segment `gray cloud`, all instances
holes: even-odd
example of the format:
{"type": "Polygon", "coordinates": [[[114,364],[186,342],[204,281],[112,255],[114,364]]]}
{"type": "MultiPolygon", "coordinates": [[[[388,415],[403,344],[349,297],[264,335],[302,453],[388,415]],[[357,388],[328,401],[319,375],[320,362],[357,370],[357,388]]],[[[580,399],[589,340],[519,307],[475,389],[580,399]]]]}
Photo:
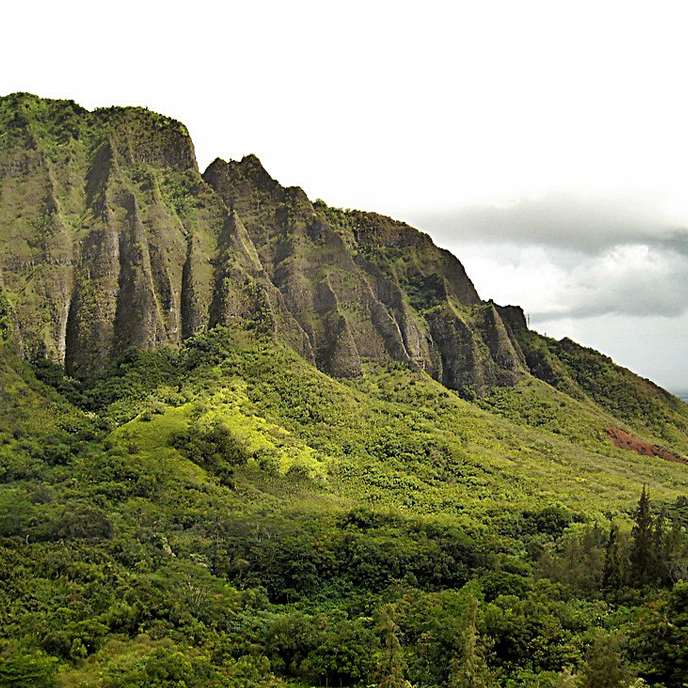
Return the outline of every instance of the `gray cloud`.
{"type": "Polygon", "coordinates": [[[500,303],[517,303],[525,308],[535,320],[548,320],[590,318],[612,314],[636,317],[658,316],[674,318],[688,311],[688,255],[683,244],[670,239],[664,242],[637,244],[621,244],[599,249],[597,253],[585,253],[555,246],[520,245],[494,240],[490,242],[451,243],[445,245],[462,260],[483,298],[493,298],[500,303]]]}
{"type": "Polygon", "coordinates": [[[665,233],[662,236],[656,237],[655,242],[658,245],[680,254],[688,256],[688,230],[676,230],[665,233]]]}
{"type": "Polygon", "coordinates": [[[688,311],[688,255],[667,254],[661,250],[637,246],[612,249],[598,256],[585,261],[567,273],[564,282],[552,286],[555,292],[554,297],[562,310],[533,313],[534,317],[554,319],[559,318],[588,318],[611,314],[638,317],[660,316],[674,318],[688,311]]]}
{"type": "Polygon", "coordinates": [[[597,253],[615,245],[628,244],[656,245],[688,255],[688,219],[666,209],[668,201],[659,194],[625,192],[612,195],[560,193],[552,193],[536,198],[528,198],[509,205],[494,206],[476,205],[440,210],[419,211],[408,218],[410,222],[430,232],[438,241],[456,243],[462,241],[497,242],[551,246],[586,253],[597,253]]]}
{"type": "Polygon", "coordinates": [[[668,210],[670,203],[659,195],[634,193],[610,195],[553,194],[524,200],[507,206],[476,206],[418,213],[405,219],[429,232],[435,240],[461,258],[483,298],[493,298],[500,303],[517,303],[524,307],[536,329],[558,337],[567,336],[604,351],[633,369],[675,389],[688,388],[688,375],[685,368],[688,338],[688,218],[668,210]]]}
{"type": "Polygon", "coordinates": [[[608,314],[675,317],[688,310],[688,230],[679,225],[683,219],[678,213],[669,211],[668,199],[649,192],[622,192],[613,195],[558,193],[523,200],[507,206],[476,206],[421,213],[411,220],[430,232],[439,243],[449,247],[461,258],[470,244],[484,267],[491,270],[495,278],[480,290],[491,296],[491,285],[501,280],[515,292],[512,301],[522,292],[534,318],[589,318],[608,314]]]}

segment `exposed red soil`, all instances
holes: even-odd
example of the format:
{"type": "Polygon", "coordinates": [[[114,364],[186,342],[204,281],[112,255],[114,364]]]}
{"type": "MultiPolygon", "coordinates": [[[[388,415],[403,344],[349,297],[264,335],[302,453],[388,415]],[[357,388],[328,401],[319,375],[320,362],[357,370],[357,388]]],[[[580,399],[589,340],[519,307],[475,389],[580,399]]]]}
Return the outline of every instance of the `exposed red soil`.
{"type": "Polygon", "coordinates": [[[615,446],[626,450],[633,451],[642,455],[659,457],[665,460],[688,465],[688,460],[678,456],[667,450],[634,437],[629,433],[617,427],[612,426],[605,431],[615,446]]]}

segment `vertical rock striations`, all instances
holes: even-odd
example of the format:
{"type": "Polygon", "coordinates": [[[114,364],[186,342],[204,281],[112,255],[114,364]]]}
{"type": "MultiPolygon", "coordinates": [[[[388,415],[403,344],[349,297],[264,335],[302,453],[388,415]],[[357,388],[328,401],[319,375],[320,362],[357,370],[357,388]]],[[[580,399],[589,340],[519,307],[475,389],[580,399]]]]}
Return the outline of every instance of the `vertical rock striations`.
{"type": "Polygon", "coordinates": [[[150,349],[173,344],[215,325],[242,324],[277,336],[324,371],[342,377],[361,376],[367,364],[399,361],[426,372],[450,387],[481,393],[488,385],[511,384],[528,370],[520,343],[520,322],[512,311],[482,302],[459,261],[416,229],[377,214],[331,209],[321,202],[312,203],[299,187],[285,188],[272,178],[254,155],[231,163],[216,159],[201,176],[187,130],[180,123],[140,108],[110,108],[88,112],[71,102],[43,100],[24,93],[0,98],[0,234],[5,248],[0,256],[0,286],[5,321],[11,320],[15,344],[25,356],[38,351],[64,363],[71,375],[88,376],[127,347],[150,349]]]}

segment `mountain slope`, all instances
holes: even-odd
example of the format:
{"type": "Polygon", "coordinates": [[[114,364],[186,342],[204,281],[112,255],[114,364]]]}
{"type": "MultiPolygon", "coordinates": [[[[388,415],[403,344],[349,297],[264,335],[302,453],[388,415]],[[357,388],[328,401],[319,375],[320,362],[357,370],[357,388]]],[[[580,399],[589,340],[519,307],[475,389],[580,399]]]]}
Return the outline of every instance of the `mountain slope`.
{"type": "MultiPolygon", "coordinates": [[[[255,156],[228,163],[218,159],[200,176],[188,132],[180,123],[139,108],[110,108],[89,112],[69,101],[46,101],[24,93],[0,98],[0,231],[5,247],[0,258],[0,307],[6,332],[18,351],[29,357],[37,353],[64,364],[70,374],[83,377],[95,372],[106,359],[129,347],[152,349],[173,344],[215,325],[251,320],[259,330],[273,332],[322,370],[339,377],[358,377],[367,362],[401,361],[469,397],[497,386],[511,386],[531,374],[575,397],[587,396],[616,414],[624,414],[603,389],[591,390],[590,364],[596,355],[548,341],[527,329],[521,309],[482,301],[457,258],[434,245],[426,234],[377,214],[331,209],[321,202],[312,204],[300,188],[285,188],[269,176],[255,156]]],[[[685,438],[685,407],[639,378],[609,372],[624,404],[629,394],[638,400],[624,419],[632,424],[649,412],[653,419],[642,425],[666,441],[685,438]],[[678,434],[664,429],[667,420],[680,427],[678,434]]],[[[595,368],[615,369],[598,357],[595,368]]]]}
{"type": "MultiPolygon", "coordinates": [[[[599,429],[617,421],[586,400],[577,401],[534,379],[511,390],[522,399],[517,406],[491,400],[484,409],[461,399],[428,376],[398,364],[367,366],[362,377],[338,380],[323,373],[270,336],[239,325],[197,335],[176,350],[132,351],[95,378],[79,385],[45,363],[34,372],[5,348],[0,350],[6,393],[34,423],[23,426],[2,407],[5,422],[0,433],[0,549],[3,559],[0,652],[20,674],[41,665],[65,686],[154,686],[157,676],[200,687],[212,680],[228,686],[301,685],[358,685],[363,677],[373,683],[385,649],[375,622],[390,599],[403,630],[409,676],[421,686],[446,685],[450,651],[439,628],[453,629],[471,589],[484,596],[482,632],[507,646],[531,632],[501,624],[523,613],[531,620],[546,613],[547,636],[537,631],[522,649],[498,650],[489,663],[504,685],[532,686],[527,671],[553,682],[564,663],[557,650],[565,637],[573,653],[566,662],[579,662],[590,633],[620,624],[612,602],[599,598],[606,536],[597,525],[610,517],[625,525],[641,484],[673,510],[688,491],[687,467],[614,448],[599,429]],[[316,651],[328,658],[322,666],[305,662],[316,651]],[[543,653],[531,659],[529,647],[537,641],[543,653]],[[446,659],[424,664],[428,651],[446,659]],[[40,399],[54,400],[46,414],[40,399]],[[514,408],[528,417],[507,418],[514,408]],[[291,638],[280,641],[282,626],[291,638]]],[[[641,611],[625,612],[627,624],[641,611]]]]}

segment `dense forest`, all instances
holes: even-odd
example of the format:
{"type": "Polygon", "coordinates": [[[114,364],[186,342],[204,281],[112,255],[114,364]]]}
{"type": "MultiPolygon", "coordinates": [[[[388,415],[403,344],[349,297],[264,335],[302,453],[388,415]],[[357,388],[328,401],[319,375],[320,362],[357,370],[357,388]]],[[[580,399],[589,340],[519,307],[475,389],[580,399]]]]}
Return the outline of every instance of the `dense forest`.
{"type": "MultiPolygon", "coordinates": [[[[5,352],[1,382],[17,396],[3,398],[1,540],[2,554],[2,685],[13,686],[264,686],[581,686],[598,688],[635,685],[682,687],[688,672],[688,500],[681,496],[654,498],[652,487],[612,501],[584,457],[584,446],[568,445],[568,456],[539,435],[547,466],[518,456],[519,430],[400,366],[370,371],[364,380],[338,382],[316,372],[289,351],[252,332],[219,329],[189,340],[180,350],[128,352],[88,385],[66,378],[58,365],[35,359],[32,368],[5,352]],[[559,470],[590,471],[584,495],[574,489],[553,502],[538,493],[558,490],[559,470]],[[509,468],[480,458],[510,451],[509,468]]],[[[665,476],[685,481],[683,466],[665,465],[665,476]]],[[[639,472],[654,473],[649,461],[638,456],[639,472]]],[[[606,460],[614,464],[622,450],[611,449],[606,460]]]]}
{"type": "Polygon", "coordinates": [[[426,688],[684,688],[688,683],[688,405],[591,349],[531,332],[520,308],[481,300],[459,262],[420,232],[383,216],[311,203],[301,189],[281,187],[252,155],[239,162],[216,161],[201,175],[184,125],[138,107],[87,111],[73,103],[17,94],[0,99],[0,516],[0,685],[15,688],[307,687],[426,688]]]}

